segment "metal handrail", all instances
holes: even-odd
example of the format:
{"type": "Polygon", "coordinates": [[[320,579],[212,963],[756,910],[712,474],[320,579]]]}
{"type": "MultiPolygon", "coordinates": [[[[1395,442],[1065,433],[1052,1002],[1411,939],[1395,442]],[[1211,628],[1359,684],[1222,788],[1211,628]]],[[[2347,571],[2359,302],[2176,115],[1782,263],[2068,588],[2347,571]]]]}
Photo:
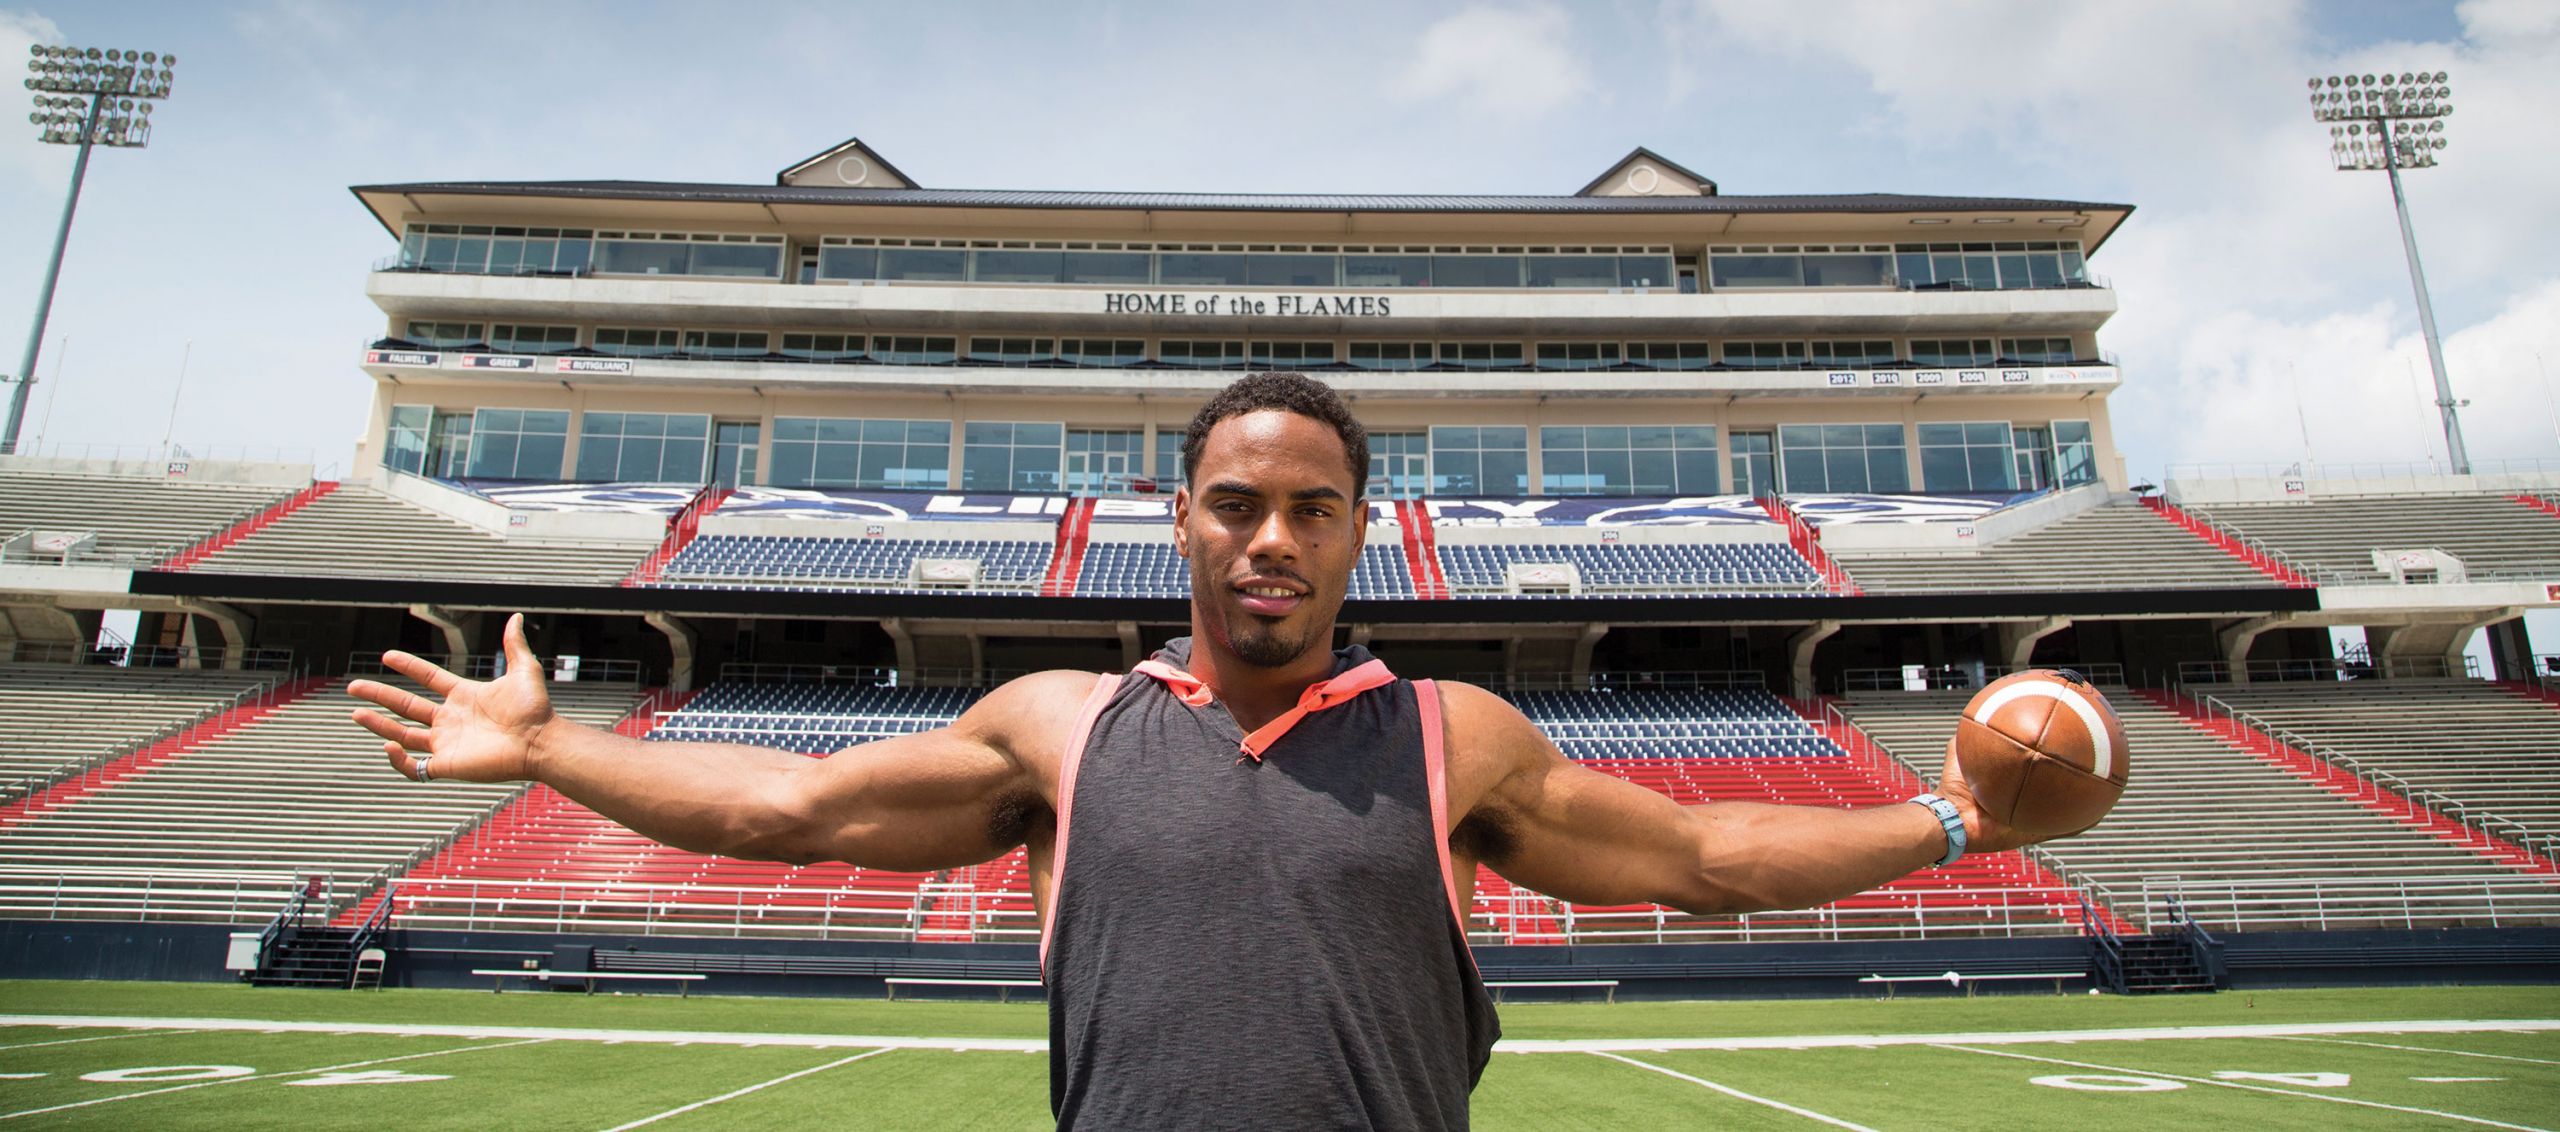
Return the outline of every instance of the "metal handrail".
{"type": "Polygon", "coordinates": [[[1971,666],[1923,666],[1922,679],[1931,685],[1925,689],[1907,689],[1903,667],[1843,669],[1839,686],[1844,691],[1937,691],[1975,689],[2001,677],[2023,671],[2068,669],[2079,672],[2093,684],[2104,686],[2127,686],[2126,673],[2122,664],[2113,662],[2087,664],[2075,662],[2052,662],[2016,667],[2004,665],[1983,665],[1981,683],[1973,682],[1971,666]],[[1960,677],[1960,680],[1944,680],[1943,677],[1960,677]]]}
{"type": "Polygon", "coordinates": [[[2521,822],[2487,811],[2475,811],[2470,805],[2413,782],[2391,771],[2368,765],[2309,736],[2269,722],[2209,694],[2190,692],[2190,696],[2209,712],[2219,713],[2289,748],[2348,773],[2367,789],[2366,797],[2380,802],[2386,790],[2402,800],[2455,823],[2473,834],[2484,847],[2501,840],[2547,859],[2560,859],[2560,834],[2544,834],[2521,822]]]}
{"type": "Polygon", "coordinates": [[[140,752],[241,706],[267,697],[297,675],[286,671],[264,682],[246,687],[212,707],[188,719],[169,723],[139,738],[104,748],[91,755],[67,761],[0,785],[0,798],[13,798],[28,795],[68,780],[85,777],[88,773],[120,759],[140,752]]]}

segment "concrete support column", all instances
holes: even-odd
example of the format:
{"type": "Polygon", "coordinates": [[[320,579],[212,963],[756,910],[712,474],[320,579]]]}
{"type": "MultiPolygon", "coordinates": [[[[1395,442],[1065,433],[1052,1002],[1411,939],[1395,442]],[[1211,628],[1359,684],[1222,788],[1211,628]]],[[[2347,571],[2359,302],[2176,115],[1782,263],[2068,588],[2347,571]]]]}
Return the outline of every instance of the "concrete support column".
{"type": "Polygon", "coordinates": [[[692,691],[694,681],[698,639],[695,630],[682,619],[662,611],[652,611],[644,614],[644,621],[665,636],[669,645],[672,658],[667,687],[672,691],[680,693],[692,691]]]}
{"type": "Polygon", "coordinates": [[[2000,652],[2000,662],[2012,671],[2026,668],[2031,664],[2034,650],[2040,641],[2071,625],[2071,618],[2058,616],[2032,622],[2000,622],[1992,626],[1996,644],[2000,652]]]}
{"type": "Polygon", "coordinates": [[[1141,653],[1142,644],[1137,624],[1133,621],[1119,621],[1115,625],[1122,652],[1122,672],[1131,671],[1146,658],[1141,653]]]}
{"type": "Polygon", "coordinates": [[[447,669],[460,673],[464,667],[470,651],[467,620],[476,620],[477,615],[459,615],[442,607],[421,603],[408,606],[410,615],[438,630],[442,635],[445,646],[442,663],[447,669]]]}
{"type": "MultiPolygon", "coordinates": [[[[190,615],[206,618],[214,624],[223,641],[224,656],[223,669],[236,670],[244,668],[248,617],[239,611],[221,603],[191,598],[180,605],[190,615]]],[[[192,618],[188,630],[193,633],[192,618]]]]}
{"type": "Polygon", "coordinates": [[[2490,654],[2495,676],[2499,680],[2522,681],[2535,679],[2534,654],[2524,618],[2519,617],[2488,625],[2490,654]]]}
{"type": "Polygon", "coordinates": [[[887,618],[880,622],[882,628],[893,641],[897,682],[902,686],[913,685],[917,676],[916,644],[903,618],[887,618]]]}
{"type": "MultiPolygon", "coordinates": [[[[2510,621],[2515,621],[2520,625],[2523,612],[2522,608],[2505,608],[2489,612],[2481,617],[2456,627],[2444,647],[2442,654],[2445,674],[2458,676],[2464,672],[2465,654],[2473,637],[2478,631],[2510,621]]],[[[2493,666],[2495,661],[2495,647],[2493,643],[2493,666]]]]}
{"type": "Polygon", "coordinates": [[[1587,687],[1591,676],[1592,658],[1597,643],[1606,636],[1612,627],[1609,623],[1595,622],[1585,625],[1573,648],[1572,659],[1572,678],[1574,687],[1587,687]]]}
{"type": "Polygon", "coordinates": [[[1822,620],[1809,625],[1791,636],[1788,642],[1790,665],[1789,673],[1790,695],[1799,700],[1810,700],[1817,695],[1813,669],[1815,652],[1819,644],[1840,630],[1842,623],[1837,620],[1822,620]]]}
{"type": "Polygon", "coordinates": [[[2283,626],[2292,620],[2290,612],[2251,618],[2224,627],[2218,631],[2217,636],[2229,680],[2234,683],[2247,683],[2246,662],[2256,640],[2265,633],[2283,626]]]}

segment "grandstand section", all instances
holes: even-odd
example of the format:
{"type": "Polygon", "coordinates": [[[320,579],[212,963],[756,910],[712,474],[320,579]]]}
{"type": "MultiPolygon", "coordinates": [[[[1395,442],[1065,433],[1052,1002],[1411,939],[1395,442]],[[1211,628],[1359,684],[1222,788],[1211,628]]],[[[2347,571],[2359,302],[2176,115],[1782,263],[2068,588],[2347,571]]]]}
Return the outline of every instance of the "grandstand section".
{"type": "Polygon", "coordinates": [[[1049,543],[994,539],[962,540],[874,539],[711,535],[697,538],[667,564],[657,584],[672,586],[755,586],[769,588],[865,588],[919,592],[953,588],[1026,589],[1037,586],[1049,564],[1049,543]]]}
{"type": "Polygon", "coordinates": [[[0,801],[11,800],[47,783],[131,751],[238,704],[276,683],[278,675],[270,672],[25,663],[0,663],[0,801]]]}
{"type": "Polygon", "coordinates": [[[1832,557],[1869,593],[2095,590],[2142,590],[2263,587],[2277,584],[2260,571],[2143,507],[2124,502],[2093,508],[1977,550],[1832,550],[1832,557]]]}
{"type": "Polygon", "coordinates": [[[198,541],[291,495],[294,488],[275,484],[206,482],[157,476],[85,474],[47,469],[48,462],[27,458],[0,458],[0,563],[95,563],[141,568],[158,564],[198,541]]]}
{"type": "MultiPolygon", "coordinates": [[[[156,878],[162,873],[284,874],[322,878],[338,901],[351,899],[417,861],[522,791],[520,786],[409,782],[385,771],[379,743],[348,726],[343,680],[307,682],[296,695],[251,722],[158,757],[139,773],[76,780],[31,796],[15,807],[0,831],[0,868],[20,873],[48,869],[115,879],[120,901],[101,893],[87,911],[110,916],[157,915],[166,893],[156,878]]],[[[564,715],[592,724],[607,724],[629,711],[639,694],[628,684],[554,683],[555,704],[564,715]]],[[[44,910],[21,903],[0,906],[0,915],[44,910]]],[[[254,909],[259,919],[275,909],[254,909]]]]}
{"type": "Polygon", "coordinates": [[[2477,679],[2386,679],[2255,682],[2194,688],[2209,710],[2237,716],[2241,722],[2307,753],[2450,803],[2450,816],[2523,841],[2548,857],[2560,841],[2560,711],[2552,703],[2477,679]]]}
{"type": "Polygon", "coordinates": [[[566,542],[521,540],[494,535],[373,489],[351,483],[191,565],[196,572],[311,577],[423,578],[614,585],[654,550],[656,543],[566,542]]]}
{"type": "MultiPolygon", "coordinates": [[[[2190,511],[2277,550],[2327,583],[2366,584],[2394,581],[2399,577],[2385,557],[2432,550],[2449,553],[2468,577],[2560,578],[2560,517],[2502,494],[2473,492],[2359,496],[2328,496],[2292,502],[2219,502],[2208,505],[2186,504],[2190,511]]],[[[2419,569],[2431,577],[2452,580],[2453,565],[2440,570],[2432,561],[2419,569]]]]}
{"type": "MultiPolygon", "coordinates": [[[[2111,695],[2137,762],[2122,801],[2099,827],[2034,851],[2063,877],[2139,925],[2167,924],[2173,899],[2200,923],[2215,930],[2281,930],[2560,924],[2560,879],[2511,868],[2470,848],[2332,793],[2314,781],[2224,741],[2166,709],[2127,692],[2111,695]]],[[[1968,692],[1855,693],[1838,703],[1845,717],[1917,773],[1933,773],[1940,764],[1968,692]]]]}

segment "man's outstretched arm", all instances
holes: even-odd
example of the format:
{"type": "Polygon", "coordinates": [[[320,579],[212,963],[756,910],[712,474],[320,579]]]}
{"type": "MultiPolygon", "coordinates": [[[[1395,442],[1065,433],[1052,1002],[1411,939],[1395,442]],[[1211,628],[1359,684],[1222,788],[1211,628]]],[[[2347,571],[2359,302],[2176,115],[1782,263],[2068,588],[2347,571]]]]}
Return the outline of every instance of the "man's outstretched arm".
{"type": "Polygon", "coordinates": [[[372,681],[356,681],[349,692],[393,714],[358,709],[354,720],[381,737],[392,768],[412,778],[423,764],[432,778],[486,782],[535,780],[652,839],[692,851],[795,863],[835,860],[908,872],[983,863],[1021,841],[1026,823],[1048,805],[1036,768],[1044,756],[1036,747],[1062,713],[1070,717],[1094,678],[1089,673],[1053,672],[1024,677],[994,691],[949,727],[860,745],[823,759],[743,745],[643,742],[574,723],[552,714],[539,663],[524,639],[519,616],[505,630],[508,675],[492,681],[468,681],[409,653],[386,653],[385,664],[422,685],[442,702],[372,681]]]}
{"type": "MultiPolygon", "coordinates": [[[[1574,903],[1604,905],[1659,903],[1702,915],[1817,906],[1864,891],[1936,862],[1946,853],[1946,834],[1937,817],[1921,806],[1900,803],[1856,810],[1743,802],[1683,806],[1653,791],[1573,763],[1508,702],[1473,686],[1443,683],[1453,748],[1490,765],[1485,789],[1456,830],[1461,849],[1519,885],[1574,903]]],[[[2025,839],[1981,816],[1950,757],[1940,789],[1965,818],[1970,852],[1996,852],[2026,843],[2025,839]]]]}

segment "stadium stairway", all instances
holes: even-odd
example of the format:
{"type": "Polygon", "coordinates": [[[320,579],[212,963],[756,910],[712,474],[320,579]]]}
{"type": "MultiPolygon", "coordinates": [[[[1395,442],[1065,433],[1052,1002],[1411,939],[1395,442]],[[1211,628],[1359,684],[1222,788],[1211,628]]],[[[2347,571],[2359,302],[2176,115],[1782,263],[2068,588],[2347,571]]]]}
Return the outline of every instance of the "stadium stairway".
{"type": "Polygon", "coordinates": [[[1860,596],[1865,592],[1823,547],[1819,530],[1808,523],[1779,496],[1769,494],[1758,501],[1766,512],[1786,527],[1791,547],[1817,571],[1831,593],[1850,596],[1860,596]]]}
{"type": "Polygon", "coordinates": [[[2560,567],[2560,525],[2541,507],[2507,495],[2441,493],[2400,496],[2336,496],[2294,502],[2193,504],[2189,507],[2213,522],[2281,552],[2300,568],[2329,582],[2383,583],[2392,579],[2374,563],[2374,552],[2437,548],[2456,556],[2474,578],[2499,575],[2539,580],[2560,567]]]}
{"type": "Polygon", "coordinates": [[[1393,511],[1397,519],[1403,552],[1415,597],[1426,600],[1445,600],[1451,597],[1450,588],[1438,555],[1435,525],[1427,507],[1420,499],[1398,499],[1393,501],[1393,511]]]}
{"type": "MultiPolygon", "coordinates": [[[[2036,849],[2061,875],[2139,926],[2167,924],[2170,897],[2178,896],[2195,920],[2213,931],[2494,926],[2560,923],[2560,886],[2336,793],[2308,777],[2206,730],[2149,698],[2119,689],[2110,692],[2134,753],[2130,785],[2114,812],[2096,828],[2036,849]]],[[[1969,691],[1855,693],[1838,702],[1845,716],[1915,772],[1936,769],[1969,691]]]]}
{"type": "Polygon", "coordinates": [[[496,535],[360,484],[347,484],[190,564],[190,570],[206,573],[246,573],[293,577],[437,578],[448,580],[616,586],[654,549],[653,544],[630,542],[539,542],[496,535]]]}
{"type": "Polygon", "coordinates": [[[216,552],[270,526],[338,488],[339,481],[316,481],[297,492],[183,549],[158,566],[166,571],[184,571],[216,552]]]}
{"type": "Polygon", "coordinates": [[[2265,682],[2191,687],[2184,696],[2149,695],[2194,722],[2345,795],[2522,870],[2554,874],[2553,847],[2560,842],[2560,715],[2549,704],[2484,680],[2406,678],[2344,682],[2265,682]]]}
{"type": "Polygon", "coordinates": [[[321,676],[279,682],[252,674],[228,673],[230,680],[213,682],[211,690],[190,695],[187,688],[131,677],[124,680],[137,686],[115,696],[79,695],[29,665],[0,669],[11,681],[0,692],[0,710],[11,731],[21,722],[55,732],[65,728],[103,729],[110,742],[121,733],[138,742],[149,735],[139,729],[164,719],[181,728],[0,806],[0,831],[114,786],[308,697],[330,682],[321,676]],[[20,691],[34,691],[77,716],[48,712],[20,720],[14,713],[23,709],[11,703],[20,691]],[[179,711],[197,715],[191,723],[179,711]]]}
{"type": "Polygon", "coordinates": [[[1070,500],[1058,519],[1053,552],[1038,592],[1044,597],[1061,597],[1075,594],[1097,502],[1093,497],[1078,497],[1070,500]]]}
{"type": "Polygon", "coordinates": [[[697,536],[702,518],[716,509],[736,492],[731,488],[715,484],[703,486],[668,522],[668,533],[657,549],[623,578],[621,585],[625,587],[647,586],[658,582],[665,569],[697,536]]]}
{"type": "Polygon", "coordinates": [[[2147,507],[2113,504],[2086,510],[1973,552],[1868,551],[1834,556],[1866,593],[1963,592],[2105,590],[2265,587],[2270,577],[2147,507]]]}
{"type": "Polygon", "coordinates": [[[280,485],[211,483],[177,479],[52,473],[9,467],[0,469],[0,537],[33,528],[96,532],[96,555],[143,568],[276,503],[292,493],[280,485]]]}
{"type": "MultiPolygon", "coordinates": [[[[208,908],[186,904],[187,886],[164,879],[213,872],[228,877],[320,877],[331,901],[355,898],[394,871],[417,861],[522,790],[519,786],[407,781],[386,769],[379,742],[350,723],[342,679],[292,685],[290,696],[217,732],[135,762],[96,788],[31,800],[18,819],[0,830],[0,871],[22,874],[39,870],[89,878],[90,914],[135,918],[220,918],[236,922],[243,911],[230,905],[208,908]]],[[[568,718],[603,725],[623,716],[638,696],[630,685],[554,683],[554,705],[568,718]]],[[[1,916],[42,895],[26,893],[0,897],[1,916]]],[[[274,913],[270,906],[253,909],[258,919],[274,913]]]]}
{"type": "Polygon", "coordinates": [[[2275,581],[2288,587],[2299,588],[2315,584],[2272,553],[2243,536],[2178,507],[2163,497],[2147,495],[2140,501],[2144,505],[2275,581]]]}

